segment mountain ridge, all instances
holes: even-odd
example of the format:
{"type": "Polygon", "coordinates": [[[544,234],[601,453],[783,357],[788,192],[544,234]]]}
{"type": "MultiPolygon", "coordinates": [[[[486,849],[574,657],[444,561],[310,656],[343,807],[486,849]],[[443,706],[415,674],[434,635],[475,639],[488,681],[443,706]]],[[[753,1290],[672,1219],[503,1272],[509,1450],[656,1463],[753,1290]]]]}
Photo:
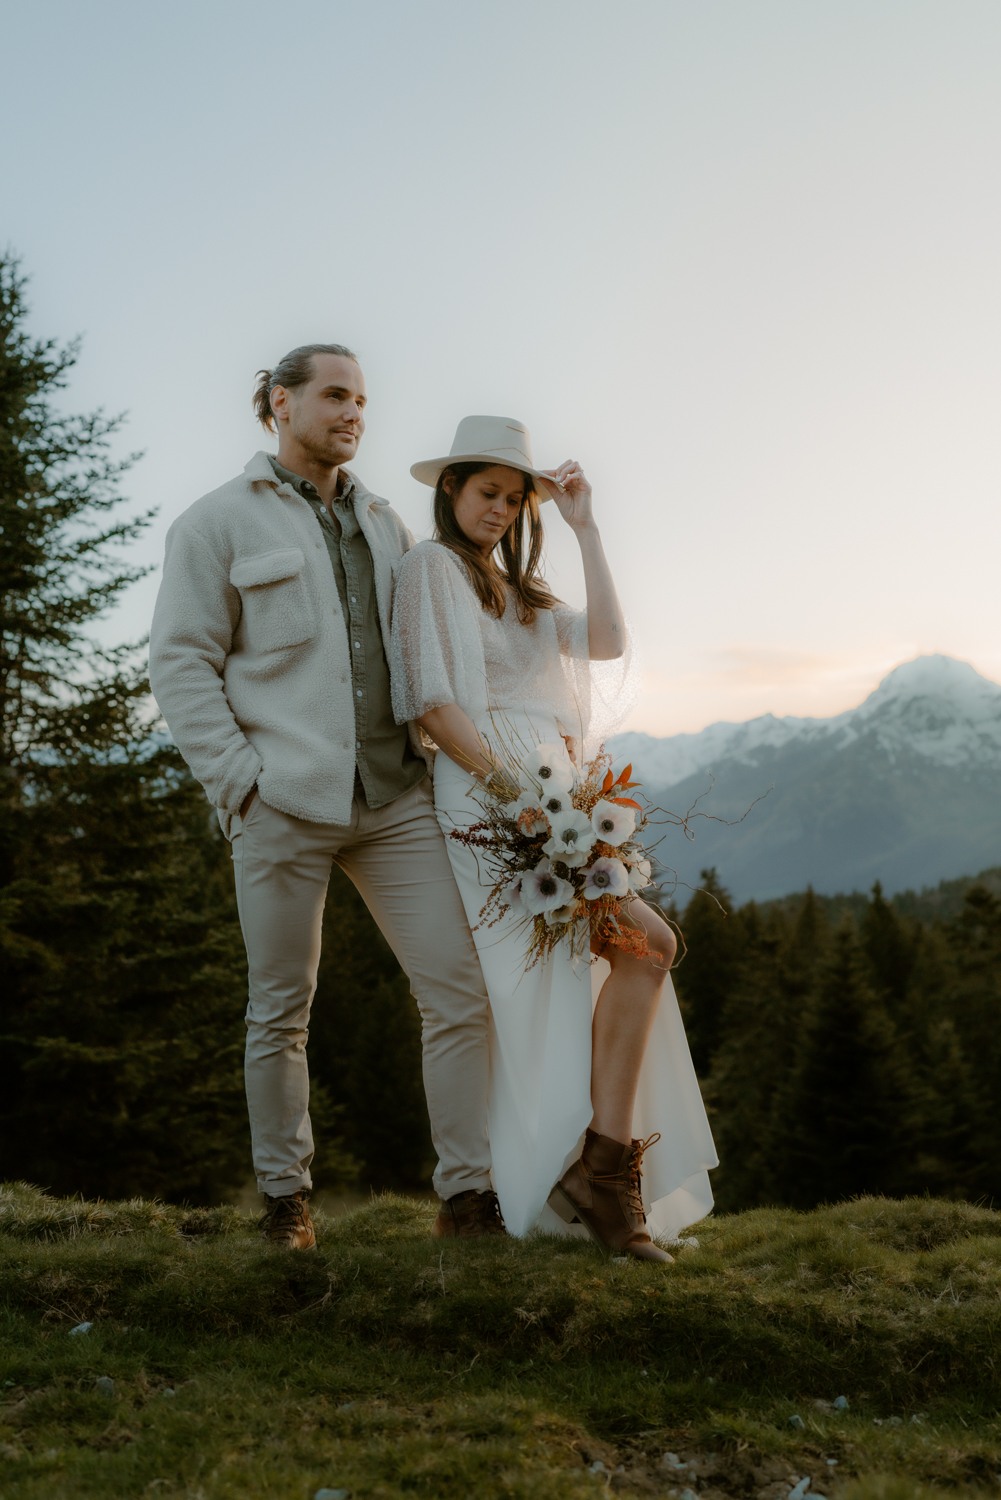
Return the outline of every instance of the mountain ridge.
{"type": "Polygon", "coordinates": [[[795,738],[810,740],[833,736],[848,744],[868,721],[889,729],[896,709],[901,724],[906,723],[922,699],[950,705],[954,711],[946,724],[925,724],[913,749],[942,764],[959,764],[966,760],[1001,766],[1001,686],[982,676],[968,663],[938,654],[918,657],[893,669],[859,705],[827,718],[763,715],[744,722],[718,721],[699,732],[658,737],[631,730],[608,741],[614,756],[644,757],[659,785],[669,786],[718,759],[751,755],[762,746],[777,748],[795,738]],[[969,728],[965,738],[955,733],[962,723],[969,728]]]}
{"type": "Polygon", "coordinates": [[[697,885],[701,868],[714,864],[738,900],[775,898],[809,885],[826,894],[866,888],[879,878],[888,892],[918,888],[996,864],[1001,858],[1001,687],[954,657],[922,656],[895,668],[859,706],[826,719],[763,715],[742,724],[716,723],[698,733],[659,738],[629,731],[608,741],[617,763],[629,759],[651,800],[682,814],[712,786],[700,809],[721,819],[740,819],[757,797],[767,795],[736,828],[728,828],[699,817],[692,822],[693,840],[668,831],[660,857],[686,885],[697,885]]]}

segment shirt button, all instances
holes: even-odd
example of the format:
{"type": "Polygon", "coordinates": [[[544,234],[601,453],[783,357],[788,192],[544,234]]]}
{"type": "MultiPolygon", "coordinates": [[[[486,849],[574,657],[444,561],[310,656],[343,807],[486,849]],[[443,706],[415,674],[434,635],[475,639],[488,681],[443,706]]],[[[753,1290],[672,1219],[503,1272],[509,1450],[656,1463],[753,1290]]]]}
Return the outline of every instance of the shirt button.
{"type": "Polygon", "coordinates": [[[359,749],[362,747],[362,743],[360,740],[356,741],[356,748],[359,749]]]}
{"type": "Polygon", "coordinates": [[[356,596],[350,596],[350,602],[352,603],[356,603],[357,601],[356,596]]]}
{"type": "Polygon", "coordinates": [[[355,649],[360,649],[361,647],[361,643],[355,640],[354,645],[355,649]]]}
{"type": "Polygon", "coordinates": [[[361,689],[357,690],[356,696],[360,698],[364,695],[361,689]]]}

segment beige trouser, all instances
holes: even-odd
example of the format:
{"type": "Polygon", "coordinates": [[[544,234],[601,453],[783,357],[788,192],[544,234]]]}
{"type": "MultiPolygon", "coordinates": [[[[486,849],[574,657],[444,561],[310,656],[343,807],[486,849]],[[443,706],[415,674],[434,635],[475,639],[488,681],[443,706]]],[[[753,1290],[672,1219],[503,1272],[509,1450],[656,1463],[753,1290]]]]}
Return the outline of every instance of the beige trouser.
{"type": "Polygon", "coordinates": [[[323,907],[333,860],[351,878],[408,976],[422,1019],[423,1071],[433,1142],[440,1159],[433,1183],[442,1197],[491,1186],[486,1124],[488,1069],[488,1002],[480,967],[434,808],[428,780],[374,812],[356,795],[350,826],[310,823],[277,811],[255,796],[244,820],[234,819],[232,847],[239,912],[250,965],[246,1083],[258,1190],[278,1197],[309,1186],[313,1143],[308,1108],[309,1085],[306,1052],[309,1013],[317,979],[323,907]]]}

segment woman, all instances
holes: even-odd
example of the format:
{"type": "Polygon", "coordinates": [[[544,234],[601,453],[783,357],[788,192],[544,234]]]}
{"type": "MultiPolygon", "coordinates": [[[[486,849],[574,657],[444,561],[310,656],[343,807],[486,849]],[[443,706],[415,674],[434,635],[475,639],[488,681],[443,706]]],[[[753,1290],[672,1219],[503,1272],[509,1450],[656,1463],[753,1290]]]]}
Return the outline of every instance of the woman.
{"type": "MultiPolygon", "coordinates": [[[[478,820],[475,787],[492,776],[513,746],[521,759],[537,746],[610,731],[608,675],[619,673],[627,651],[625,625],[593,515],[591,489],[578,463],[570,460],[548,474],[533,468],[525,427],[506,418],[470,417],[460,423],[450,456],[413,465],[413,476],[434,487],[435,540],[417,544],[399,564],[394,602],[392,676],[396,717],[416,720],[438,749],[433,777],[436,809],[445,833],[478,820]],[[538,570],[544,540],[538,502],[551,499],[580,544],[587,594],[586,611],[569,609],[554,598],[538,570]]],[[[650,1222],[656,1234],[672,1234],[705,1215],[713,1203],[705,1170],[718,1164],[668,972],[675,953],[675,937],[655,910],[637,898],[628,905],[630,919],[644,930],[652,957],[639,959],[610,944],[602,954],[606,976],[592,1010],[590,967],[562,952],[525,973],[525,941],[514,911],[489,927],[477,925],[490,887],[473,850],[448,838],[449,856],[477,944],[492,1012],[491,1078],[488,1114],[495,1190],[509,1231],[587,1232],[608,1247],[646,1260],[671,1260],[647,1231],[640,1191],[642,1154],[655,1199],[650,1222]]]]}

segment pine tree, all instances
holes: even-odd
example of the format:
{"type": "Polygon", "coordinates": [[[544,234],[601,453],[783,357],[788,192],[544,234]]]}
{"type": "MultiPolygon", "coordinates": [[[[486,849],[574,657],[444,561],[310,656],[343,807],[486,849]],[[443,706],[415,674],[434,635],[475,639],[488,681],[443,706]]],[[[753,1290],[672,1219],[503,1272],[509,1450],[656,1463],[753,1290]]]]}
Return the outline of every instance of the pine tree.
{"type": "Polygon", "coordinates": [[[0,1175],[33,1179],[62,1192],[167,1194],[204,1199],[245,1175],[247,1131],[239,1068],[245,984],[225,843],[175,749],[151,738],[143,715],[149,689],[134,647],[103,648],[88,631],[142,570],[123,563],[115,552],[137,536],[150,517],[121,515],[120,479],[137,456],[116,462],[109,447],[122,419],[59,414],[53,400],[75,362],[78,346],[31,340],[25,330],[24,282],[14,257],[0,257],[0,715],[0,940],[6,980],[0,1017],[0,1175]]]}
{"type": "Polygon", "coordinates": [[[111,459],[111,440],[124,418],[59,414],[53,403],[54,393],[64,387],[79,352],[76,340],[60,348],[52,341],[31,340],[24,328],[27,312],[18,260],[0,255],[0,523],[4,542],[0,559],[0,768],[4,795],[16,809],[21,791],[54,759],[110,750],[134,735],[136,711],[146,687],[132,648],[103,649],[86,631],[145,570],[111,560],[111,551],[135,539],[149,522],[150,514],[112,519],[110,514],[123,504],[119,481],[140,455],[111,459]]]}
{"type": "Polygon", "coordinates": [[[789,949],[790,959],[805,984],[810,985],[819,965],[827,955],[830,939],[829,923],[825,912],[817,899],[812,886],[808,886],[800,902],[794,925],[789,949]]]}
{"type": "Polygon", "coordinates": [[[745,961],[725,1003],[720,1023],[721,1039],[705,1094],[721,1165],[713,1175],[713,1192],[720,1211],[734,1211],[774,1200],[771,1118],[775,1094],[795,1054],[797,1032],[791,1016],[786,957],[790,939],[789,924],[781,912],[774,912],[762,923],[755,910],[744,911],[745,961]]]}
{"type": "MultiPolygon", "coordinates": [[[[983,1161],[979,1154],[979,1116],[975,1075],[965,1055],[953,1018],[943,1014],[931,1023],[922,1037],[920,1065],[915,1082],[918,1104],[915,1133],[916,1153],[908,1186],[911,1191],[953,1198],[975,1198],[980,1196],[983,1161]]],[[[1001,1186],[996,1169],[993,1173],[993,1181],[1001,1186]]]]}
{"type": "Polygon", "coordinates": [[[804,1016],[812,1001],[818,971],[830,947],[826,917],[810,888],[792,910],[789,903],[772,907],[763,920],[753,904],[738,912],[745,949],[744,960],[725,1005],[720,1025],[721,1040],[707,1092],[722,1166],[714,1176],[714,1192],[720,1209],[733,1211],[753,1205],[784,1202],[783,1167],[788,1148],[788,1129],[785,1114],[789,1084],[798,1056],[804,1016]]]}
{"type": "Polygon", "coordinates": [[[895,1020],[899,1023],[905,1015],[915,960],[915,945],[914,936],[892,905],[884,899],[881,886],[877,880],[861,924],[860,939],[874,985],[883,995],[895,1020]]]}
{"type": "Polygon", "coordinates": [[[701,871],[702,888],[694,893],[686,908],[681,925],[687,950],[674,975],[695,1068],[700,1077],[707,1076],[721,1039],[721,1021],[728,997],[737,981],[742,960],[742,935],[740,918],[734,916],[731,898],[719,881],[715,869],[701,871]]]}
{"type": "Polygon", "coordinates": [[[803,1209],[863,1193],[893,1193],[901,1190],[908,1176],[908,1161],[913,1152],[913,1102],[897,1038],[887,1011],[867,981],[855,935],[847,925],[835,933],[830,959],[821,971],[802,1019],[795,1068],[776,1114],[775,1141],[785,1143],[784,1158],[778,1162],[777,1185],[784,1202],[803,1209]]]}
{"type": "Polygon", "coordinates": [[[878,881],[860,924],[860,939],[871,981],[885,1003],[899,1036],[902,1063],[907,1067],[913,1114],[912,1145],[906,1188],[955,1197],[967,1192],[976,1176],[972,1156],[975,1133],[975,1082],[953,1019],[944,1006],[946,968],[951,978],[955,968],[947,962],[940,933],[923,929],[917,922],[903,918],[894,905],[885,901],[878,881]]]}
{"type": "Polygon", "coordinates": [[[1001,901],[981,884],[969,889],[960,914],[945,928],[951,952],[953,975],[943,999],[943,1009],[952,1019],[971,1083],[969,1184],[971,1193],[994,1198],[1001,1194],[1001,950],[1001,901]]]}

